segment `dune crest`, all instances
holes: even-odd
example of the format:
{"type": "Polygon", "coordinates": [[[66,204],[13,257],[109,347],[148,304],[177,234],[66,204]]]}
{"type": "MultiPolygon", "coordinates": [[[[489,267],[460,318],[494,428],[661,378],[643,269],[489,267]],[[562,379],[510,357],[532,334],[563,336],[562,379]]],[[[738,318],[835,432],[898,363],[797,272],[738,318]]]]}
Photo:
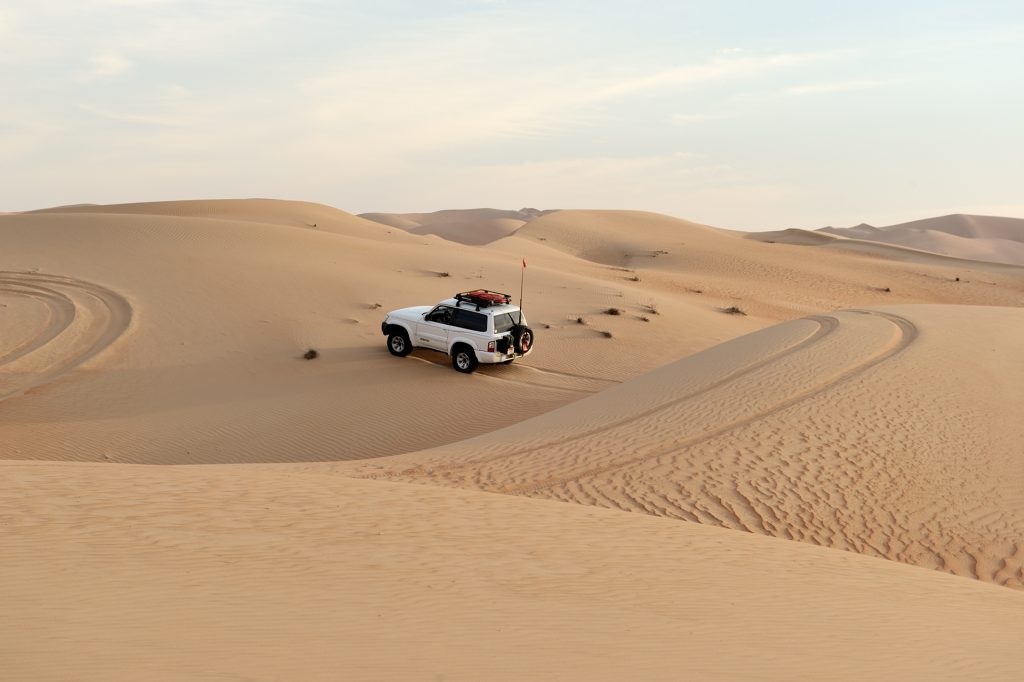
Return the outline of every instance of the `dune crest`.
{"type": "Polygon", "coordinates": [[[377,223],[363,219],[331,206],[309,202],[272,199],[211,199],[197,200],[146,202],[106,205],[96,204],[83,204],[64,206],[25,212],[24,215],[79,214],[106,214],[128,216],[161,216],[191,219],[222,220],[306,228],[358,237],[379,238],[384,232],[377,223]]]}

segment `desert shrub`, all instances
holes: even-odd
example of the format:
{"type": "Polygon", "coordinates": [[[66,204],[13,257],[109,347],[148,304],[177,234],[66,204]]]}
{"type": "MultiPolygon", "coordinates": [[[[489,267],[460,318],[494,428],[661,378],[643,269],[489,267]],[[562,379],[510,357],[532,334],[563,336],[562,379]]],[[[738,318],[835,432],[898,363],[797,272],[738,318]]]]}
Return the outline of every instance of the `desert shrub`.
{"type": "Polygon", "coordinates": [[[730,306],[730,307],[722,309],[722,312],[729,314],[744,315],[748,314],[737,306],[730,306]]]}
{"type": "Polygon", "coordinates": [[[302,357],[307,360],[311,360],[316,359],[319,355],[318,351],[314,349],[308,349],[302,357]]]}
{"type": "Polygon", "coordinates": [[[610,315],[617,316],[621,314],[623,312],[619,309],[614,307],[611,307],[606,310],[605,309],[605,314],[610,315]]]}
{"type": "Polygon", "coordinates": [[[603,337],[606,338],[613,338],[613,333],[610,331],[605,330],[600,332],[603,337]]]}

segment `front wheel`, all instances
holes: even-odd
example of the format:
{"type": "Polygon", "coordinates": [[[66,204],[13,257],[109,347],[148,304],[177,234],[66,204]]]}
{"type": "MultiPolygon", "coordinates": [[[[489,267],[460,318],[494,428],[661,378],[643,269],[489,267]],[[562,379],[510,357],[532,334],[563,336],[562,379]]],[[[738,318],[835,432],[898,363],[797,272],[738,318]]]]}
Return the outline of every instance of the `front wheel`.
{"type": "Polygon", "coordinates": [[[406,334],[402,331],[390,333],[387,341],[388,349],[391,354],[399,357],[403,357],[409,354],[412,350],[412,346],[406,334]]]}
{"type": "Polygon", "coordinates": [[[476,369],[478,362],[474,351],[466,346],[457,346],[452,353],[452,365],[455,370],[464,373],[471,373],[476,369]]]}

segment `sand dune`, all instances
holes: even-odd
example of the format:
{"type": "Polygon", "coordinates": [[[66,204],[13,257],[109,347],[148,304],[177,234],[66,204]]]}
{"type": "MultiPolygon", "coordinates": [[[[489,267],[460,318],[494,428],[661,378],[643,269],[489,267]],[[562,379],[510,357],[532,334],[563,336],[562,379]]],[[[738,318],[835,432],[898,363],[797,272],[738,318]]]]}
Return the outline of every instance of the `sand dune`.
{"type": "Polygon", "coordinates": [[[319,230],[326,206],[260,201],[130,205],[4,216],[0,222],[7,243],[0,266],[5,300],[17,298],[18,328],[34,329],[43,314],[56,316],[30,339],[12,340],[0,370],[7,395],[29,392],[6,404],[0,418],[6,457],[159,463],[335,460],[395,454],[453,442],[528,418],[722,341],[811,311],[902,301],[1017,304],[1024,300],[1024,281],[1008,277],[954,283],[950,271],[840,256],[808,262],[801,247],[751,242],[731,233],[650,214],[559,212],[533,220],[526,231],[482,249],[400,231],[339,212],[332,231],[319,230]],[[461,378],[445,367],[446,357],[425,352],[401,362],[385,354],[378,324],[386,309],[431,302],[482,285],[515,292],[523,255],[529,260],[526,310],[541,339],[529,362],[461,378]],[[644,265],[626,270],[576,257],[568,236],[590,229],[595,243],[611,243],[613,234],[634,253],[664,245],[669,254],[638,256],[644,265]],[[78,334],[103,334],[103,315],[116,317],[106,351],[96,357],[78,334]],[[48,278],[73,283],[71,292],[27,290],[48,278]],[[118,302],[110,314],[90,291],[103,291],[118,302]],[[57,324],[75,313],[76,323],[51,340],[57,324]],[[311,346],[322,353],[312,364],[299,358],[311,346]],[[730,305],[740,306],[747,316],[722,314],[730,305]],[[38,383],[61,377],[60,391],[38,383]],[[424,381],[432,385],[432,400],[423,401],[424,381]],[[239,219],[268,211],[259,223],[239,219]],[[445,417],[454,411],[463,416],[455,426],[445,417]]]}
{"type": "MultiPolygon", "coordinates": [[[[924,265],[932,265],[949,270],[953,269],[975,273],[1018,274],[1021,265],[1010,262],[997,262],[988,258],[994,249],[1002,248],[993,240],[967,240],[970,244],[949,249],[954,253],[963,254],[959,256],[946,255],[938,248],[927,248],[930,241],[942,242],[961,238],[937,233],[937,238],[927,237],[923,239],[912,237],[905,240],[872,241],[867,237],[861,238],[847,237],[806,230],[790,229],[781,231],[750,233],[745,238],[769,244],[785,244],[817,247],[822,250],[841,251],[856,253],[875,258],[924,265]],[[899,241],[906,241],[906,245],[898,245],[899,241]]],[[[1017,248],[1015,242],[1007,253],[1013,253],[1017,248]]]]}
{"type": "Polygon", "coordinates": [[[824,227],[818,232],[858,239],[897,245],[963,259],[1020,265],[1024,265],[1024,219],[989,216],[955,214],[941,217],[925,219],[879,228],[865,224],[849,228],[824,227]]]}
{"type": "Polygon", "coordinates": [[[535,209],[516,210],[484,209],[445,210],[429,213],[408,213],[404,214],[384,213],[363,213],[360,217],[383,224],[399,228],[418,235],[435,235],[451,241],[473,245],[484,245],[513,234],[529,221],[549,212],[535,209]]]}
{"type": "Polygon", "coordinates": [[[4,561],[0,562],[1,640],[0,677],[21,680],[178,680],[281,679],[332,680],[484,679],[701,680],[1018,679],[1020,670],[1019,635],[1024,593],[866,557],[715,528],[614,511],[442,488],[348,479],[321,470],[301,474],[280,466],[149,467],[2,462],[0,472],[14,493],[0,497],[4,561]]]}
{"type": "Polygon", "coordinates": [[[1024,470],[1020,457],[1024,268],[955,259],[895,245],[797,231],[755,237],[655,214],[625,211],[557,211],[514,226],[491,213],[457,214],[431,234],[425,216],[361,218],[323,205],[269,200],[214,200],[61,208],[0,216],[0,461],[0,473],[1,679],[337,679],[340,670],[358,679],[712,679],[1017,678],[1021,591],[1024,574],[1024,470]],[[524,305],[538,344],[526,362],[457,375],[442,355],[421,351],[401,360],[386,353],[379,325],[385,311],[483,287],[517,293],[526,258],[524,305]]]}
{"type": "Polygon", "coordinates": [[[84,214],[134,215],[139,216],[165,216],[179,218],[196,218],[212,220],[224,220],[305,228],[364,238],[383,238],[388,232],[380,230],[379,225],[330,206],[308,202],[267,199],[219,199],[213,200],[163,201],[109,205],[85,204],[57,207],[26,212],[22,215],[84,214]]]}
{"type": "Polygon", "coordinates": [[[750,233],[747,238],[767,243],[776,243],[817,246],[825,244],[832,245],[840,239],[836,236],[818,231],[797,229],[787,229],[783,230],[750,233]]]}
{"type": "Polygon", "coordinates": [[[384,350],[379,325],[384,310],[443,298],[475,284],[471,272],[494,267],[515,273],[519,262],[498,257],[480,259],[470,248],[433,255],[429,242],[367,222],[378,234],[363,237],[222,219],[91,211],[75,214],[39,214],[4,217],[6,244],[0,290],[21,331],[4,346],[0,368],[5,405],[0,421],[7,458],[80,459],[169,463],[196,461],[281,461],[375,456],[416,449],[486,431],[565,403],[607,385],[605,381],[514,366],[459,381],[440,356],[421,354],[398,364],[384,350]],[[421,387],[431,381],[446,400],[423,403],[421,387]],[[434,263],[457,274],[444,279],[423,267],[434,263]],[[454,428],[445,417],[453,409],[467,416],[454,428]],[[299,358],[311,346],[322,356],[310,364],[299,358]],[[497,401],[508,407],[498,414],[486,406],[497,401]],[[51,392],[51,381],[60,378],[61,390],[51,392]]]}
{"type": "Polygon", "coordinates": [[[715,309],[737,305],[753,316],[779,321],[814,312],[856,306],[919,302],[1020,306],[1024,285],[1021,268],[958,260],[877,244],[821,236],[824,248],[810,257],[804,245],[759,240],[764,233],[737,233],[651,213],[623,211],[560,211],[531,222],[512,237],[493,244],[493,249],[525,242],[622,269],[625,282],[637,276],[651,297],[713,304],[715,309]]]}

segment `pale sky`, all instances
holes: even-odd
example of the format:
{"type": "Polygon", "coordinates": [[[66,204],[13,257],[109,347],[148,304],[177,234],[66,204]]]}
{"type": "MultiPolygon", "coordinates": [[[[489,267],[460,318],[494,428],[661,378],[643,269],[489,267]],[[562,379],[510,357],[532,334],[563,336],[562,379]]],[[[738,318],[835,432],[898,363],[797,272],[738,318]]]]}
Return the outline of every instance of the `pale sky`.
{"type": "Polygon", "coordinates": [[[581,0],[0,0],[0,212],[59,205],[201,198],[266,197],[323,202],[350,211],[434,211],[443,208],[623,208],[655,211],[723,227],[750,229],[891,223],[957,212],[1024,217],[1024,1],[985,1],[679,0],[674,2],[581,0]]]}

